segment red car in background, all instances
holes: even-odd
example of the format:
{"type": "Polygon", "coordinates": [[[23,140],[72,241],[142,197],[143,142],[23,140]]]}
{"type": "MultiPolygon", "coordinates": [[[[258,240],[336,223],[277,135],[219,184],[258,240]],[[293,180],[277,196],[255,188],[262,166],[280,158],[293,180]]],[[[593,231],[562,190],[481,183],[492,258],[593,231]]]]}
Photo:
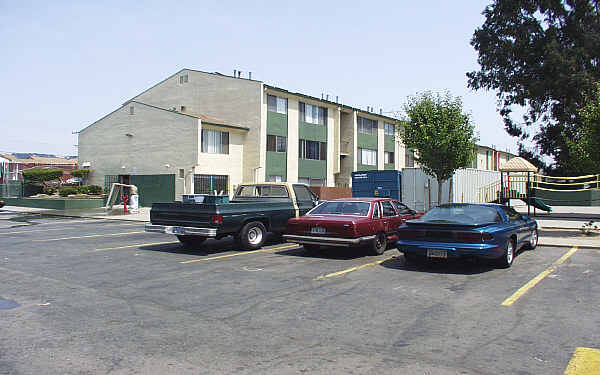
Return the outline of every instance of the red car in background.
{"type": "Polygon", "coordinates": [[[324,202],[311,210],[305,216],[289,219],[283,238],[288,242],[303,244],[307,250],[316,249],[320,246],[340,246],[344,247],[363,246],[369,249],[371,253],[378,255],[383,254],[387,247],[388,243],[394,243],[398,240],[397,229],[407,220],[418,218],[424,213],[418,213],[397,200],[389,198],[344,198],[324,202]]]}

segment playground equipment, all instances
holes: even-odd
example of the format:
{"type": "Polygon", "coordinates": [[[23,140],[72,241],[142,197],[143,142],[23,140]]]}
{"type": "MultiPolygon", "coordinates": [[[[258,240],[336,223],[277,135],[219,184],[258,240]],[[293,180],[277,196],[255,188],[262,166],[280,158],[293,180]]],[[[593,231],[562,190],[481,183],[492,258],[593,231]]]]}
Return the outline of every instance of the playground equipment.
{"type": "Polygon", "coordinates": [[[139,205],[139,199],[138,190],[136,186],[132,185],[117,183],[112,183],[110,191],[106,203],[106,211],[110,211],[117,202],[120,196],[123,201],[124,212],[127,213],[127,201],[129,200],[130,212],[137,212],[139,205]],[[124,188],[129,188],[129,192],[130,193],[126,194],[124,188]]]}

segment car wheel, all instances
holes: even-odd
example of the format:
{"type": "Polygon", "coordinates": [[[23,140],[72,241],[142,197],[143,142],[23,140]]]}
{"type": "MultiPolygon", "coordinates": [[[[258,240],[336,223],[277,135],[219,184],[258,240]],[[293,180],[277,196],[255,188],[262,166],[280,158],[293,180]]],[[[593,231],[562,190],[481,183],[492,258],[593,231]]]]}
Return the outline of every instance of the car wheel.
{"type": "Polygon", "coordinates": [[[532,250],[536,248],[538,243],[538,232],[537,228],[533,231],[528,244],[528,248],[532,250]]]}
{"type": "Polygon", "coordinates": [[[375,255],[381,255],[385,252],[387,245],[387,240],[386,236],[382,233],[378,233],[373,241],[370,246],[371,253],[375,255]]]}
{"type": "Polygon", "coordinates": [[[266,237],[267,232],[265,226],[260,222],[256,221],[245,224],[242,229],[239,236],[239,242],[242,248],[252,250],[260,248],[264,244],[266,237]]]}
{"type": "Polygon", "coordinates": [[[320,249],[320,245],[310,244],[303,244],[303,248],[307,251],[311,251],[310,252],[319,250],[320,249]]]}
{"type": "Polygon", "coordinates": [[[504,254],[498,260],[498,266],[502,268],[507,268],[511,267],[512,264],[515,256],[516,249],[515,242],[513,239],[509,239],[506,244],[505,247],[504,254]]]}
{"type": "Polygon", "coordinates": [[[185,246],[199,246],[207,239],[204,237],[197,236],[181,235],[177,235],[178,240],[185,246]]]}

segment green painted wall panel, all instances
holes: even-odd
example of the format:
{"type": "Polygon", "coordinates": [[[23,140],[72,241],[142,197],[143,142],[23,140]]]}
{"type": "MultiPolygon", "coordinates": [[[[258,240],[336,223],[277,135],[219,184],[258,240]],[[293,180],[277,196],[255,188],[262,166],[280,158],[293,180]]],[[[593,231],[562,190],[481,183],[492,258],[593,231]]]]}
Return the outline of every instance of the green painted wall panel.
{"type": "Polygon", "coordinates": [[[299,127],[299,138],[307,140],[316,141],[327,142],[327,126],[323,125],[318,125],[302,122],[300,122],[299,127]]]}
{"type": "Polygon", "coordinates": [[[298,177],[326,178],[326,171],[327,169],[325,160],[314,160],[300,159],[298,166],[298,177]]]}
{"type": "Polygon", "coordinates": [[[535,197],[541,200],[549,206],[600,206],[600,189],[592,189],[584,191],[568,192],[563,192],[540,190],[535,189],[535,197]]]}
{"type": "Polygon", "coordinates": [[[393,170],[395,169],[395,165],[393,164],[385,163],[384,168],[386,170],[393,170]]]}
{"type": "Polygon", "coordinates": [[[377,136],[370,135],[359,133],[358,134],[358,147],[361,148],[365,148],[370,149],[377,150],[377,136]]]}
{"type": "Polygon", "coordinates": [[[272,112],[267,112],[267,134],[270,135],[284,136],[287,137],[287,133],[288,115],[284,114],[272,112]]]}
{"type": "Polygon", "coordinates": [[[100,208],[104,206],[104,200],[101,198],[79,199],[40,198],[5,198],[6,205],[10,206],[40,208],[61,210],[76,209],[87,209],[100,208]]]}
{"type": "Polygon", "coordinates": [[[361,164],[357,164],[357,170],[359,171],[376,170],[377,170],[377,166],[365,165],[361,164]]]}
{"type": "Polygon", "coordinates": [[[175,199],[175,174],[158,174],[156,175],[131,175],[130,178],[131,184],[135,185],[138,189],[139,195],[140,206],[150,207],[152,203],[169,202],[173,202],[175,199]]]}
{"type": "Polygon", "coordinates": [[[267,181],[270,175],[278,175],[282,176],[283,181],[287,181],[287,153],[276,152],[272,152],[268,151],[266,155],[266,175],[267,181]]]}
{"type": "Polygon", "coordinates": [[[384,151],[393,152],[395,152],[395,137],[393,136],[384,136],[384,151]]]}

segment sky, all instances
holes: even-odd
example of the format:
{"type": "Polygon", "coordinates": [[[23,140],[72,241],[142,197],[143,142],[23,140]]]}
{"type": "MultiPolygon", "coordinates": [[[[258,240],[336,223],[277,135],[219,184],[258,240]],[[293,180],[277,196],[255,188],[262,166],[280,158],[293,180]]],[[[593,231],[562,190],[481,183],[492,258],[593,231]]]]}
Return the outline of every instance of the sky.
{"type": "Polygon", "coordinates": [[[124,102],[183,68],[233,75],[233,69],[242,70],[244,78],[251,71],[254,79],[292,91],[318,97],[323,93],[339,97],[344,104],[364,109],[368,106],[388,112],[401,111],[408,97],[424,91],[448,92],[462,98],[465,112],[470,113],[482,144],[517,153],[516,140],[506,134],[497,110],[495,92],[469,90],[465,73],[478,69],[477,54],[470,44],[474,30],[485,21],[481,13],[491,0],[446,1],[434,0],[417,2],[397,1],[188,1],[171,2],[159,1],[22,1],[0,0],[0,49],[2,56],[0,102],[4,103],[0,116],[0,152],[32,152],[62,155],[77,155],[77,137],[74,133],[121,106],[124,102]]]}

